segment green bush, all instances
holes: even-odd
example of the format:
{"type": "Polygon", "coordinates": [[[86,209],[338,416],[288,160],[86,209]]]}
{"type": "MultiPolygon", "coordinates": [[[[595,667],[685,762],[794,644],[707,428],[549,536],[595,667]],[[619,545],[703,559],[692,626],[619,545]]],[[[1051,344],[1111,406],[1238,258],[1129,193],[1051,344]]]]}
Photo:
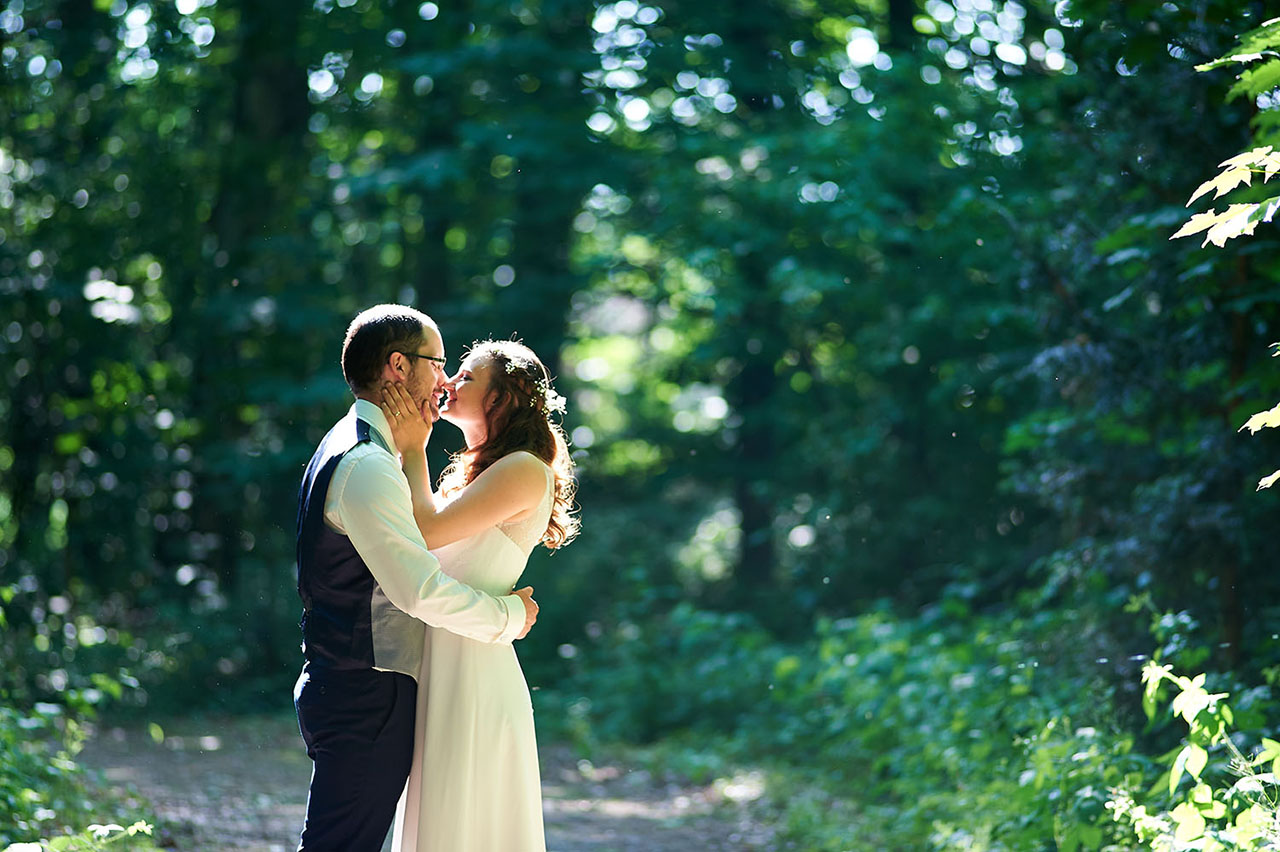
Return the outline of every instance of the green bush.
{"type": "Polygon", "coordinates": [[[1075,626],[1069,613],[995,617],[971,614],[962,601],[953,600],[908,619],[881,610],[846,619],[821,621],[810,640],[779,645],[749,618],[680,606],[643,626],[623,624],[583,652],[565,703],[567,731],[586,750],[602,741],[664,741],[684,746],[656,751],[664,765],[702,783],[742,766],[764,766],[782,839],[809,850],[845,850],[855,835],[866,845],[892,848],[1095,849],[1124,835],[1105,809],[1111,787],[1141,784],[1155,772],[1155,764],[1138,752],[1100,670],[1086,680],[1060,649],[1075,626]]]}
{"type": "Polygon", "coordinates": [[[1100,683],[1084,684],[1039,666],[1048,635],[1030,619],[951,618],[940,608],[918,619],[902,620],[883,612],[819,625],[816,653],[796,654],[779,666],[776,699],[781,704],[775,744],[825,769],[832,784],[876,805],[883,824],[893,826],[888,845],[919,844],[926,836],[936,848],[1035,849],[1055,844],[1060,849],[1097,848],[1113,831],[1104,808],[1109,785],[1144,774],[1145,762],[1132,753],[1133,739],[1117,732],[1109,694],[1100,683]]]}
{"type": "Polygon", "coordinates": [[[1167,708],[1186,725],[1187,733],[1180,745],[1165,755],[1157,783],[1148,791],[1119,786],[1113,790],[1108,805],[1116,821],[1126,827],[1145,847],[1160,852],[1177,849],[1196,849],[1208,852],[1261,852],[1280,849],[1280,811],[1276,808],[1280,789],[1280,743],[1248,728],[1260,721],[1260,713],[1237,713],[1227,702],[1228,692],[1210,692],[1206,673],[1190,677],[1174,675],[1171,666],[1150,662],[1143,670],[1144,706],[1151,721],[1157,720],[1163,691],[1170,684],[1177,690],[1167,708]],[[1241,746],[1257,742],[1252,755],[1246,755],[1241,746]]]}
{"type": "Polygon", "coordinates": [[[24,842],[12,844],[5,848],[4,852],[96,852],[109,849],[113,852],[150,852],[159,848],[150,840],[153,826],[142,820],[129,826],[93,824],[77,835],[64,835],[35,842],[24,842]]]}
{"type": "Polygon", "coordinates": [[[38,704],[33,712],[23,713],[11,707],[0,705],[0,844],[38,837],[52,825],[90,822],[95,815],[95,806],[89,799],[83,774],[73,759],[80,744],[81,732],[78,724],[64,715],[60,706],[49,704],[38,704]]]}
{"type": "Polygon", "coordinates": [[[28,713],[0,704],[0,848],[33,852],[37,849],[64,850],[89,850],[109,847],[114,850],[149,850],[155,848],[149,839],[150,827],[137,821],[128,828],[118,827],[105,818],[104,810],[115,816],[127,807],[102,791],[74,759],[84,741],[84,728],[79,720],[57,705],[41,703],[28,713]],[[89,826],[79,833],[68,833],[81,826],[89,826]]]}
{"type": "Polygon", "coordinates": [[[588,651],[581,674],[569,687],[580,695],[578,707],[590,717],[593,733],[605,739],[647,742],[665,734],[686,729],[714,732],[735,728],[769,701],[772,668],[785,652],[750,616],[701,611],[683,602],[666,614],[642,624],[624,621],[588,651]]]}

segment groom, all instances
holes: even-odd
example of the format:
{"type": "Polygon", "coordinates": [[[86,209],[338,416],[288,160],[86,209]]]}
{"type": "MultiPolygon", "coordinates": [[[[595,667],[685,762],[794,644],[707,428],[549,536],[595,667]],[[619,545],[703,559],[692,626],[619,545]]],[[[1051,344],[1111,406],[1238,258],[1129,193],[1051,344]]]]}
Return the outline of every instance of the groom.
{"type": "Polygon", "coordinates": [[[416,690],[424,643],[424,622],[485,643],[508,643],[527,634],[538,614],[531,587],[498,599],[448,578],[428,551],[414,520],[409,485],[401,470],[386,418],[377,403],[384,383],[402,382],[418,407],[398,415],[437,419],[437,396],[445,381],[443,340],[433,320],[412,308],[381,304],[359,314],[348,327],[342,350],[342,371],[356,399],[348,414],[323,438],[305,472],[300,489],[297,538],[298,590],[303,602],[302,628],[305,663],[294,692],[300,730],[314,765],[299,851],[377,852],[383,844],[408,775],[413,749],[416,690]]]}

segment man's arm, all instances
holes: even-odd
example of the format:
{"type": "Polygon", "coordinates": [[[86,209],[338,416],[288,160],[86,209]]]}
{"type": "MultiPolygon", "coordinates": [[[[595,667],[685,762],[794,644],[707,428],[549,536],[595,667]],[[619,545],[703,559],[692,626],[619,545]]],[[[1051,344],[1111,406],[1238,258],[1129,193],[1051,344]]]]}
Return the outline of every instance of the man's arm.
{"type": "Polygon", "coordinates": [[[399,609],[427,623],[471,639],[489,643],[508,643],[525,634],[531,622],[522,596],[510,595],[499,598],[476,590],[446,575],[426,546],[413,518],[409,487],[393,456],[372,446],[364,451],[357,447],[340,466],[330,485],[332,501],[326,500],[326,518],[346,534],[389,600],[399,609]]]}

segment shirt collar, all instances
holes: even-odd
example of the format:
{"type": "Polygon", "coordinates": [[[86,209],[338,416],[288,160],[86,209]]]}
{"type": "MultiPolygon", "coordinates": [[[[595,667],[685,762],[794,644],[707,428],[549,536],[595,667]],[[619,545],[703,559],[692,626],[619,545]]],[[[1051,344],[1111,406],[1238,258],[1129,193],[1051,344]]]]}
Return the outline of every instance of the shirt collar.
{"type": "Polygon", "coordinates": [[[356,399],[351,410],[357,418],[370,424],[371,428],[377,433],[378,443],[395,455],[395,451],[391,449],[394,445],[392,438],[392,433],[388,422],[383,412],[379,406],[367,400],[356,399]]]}

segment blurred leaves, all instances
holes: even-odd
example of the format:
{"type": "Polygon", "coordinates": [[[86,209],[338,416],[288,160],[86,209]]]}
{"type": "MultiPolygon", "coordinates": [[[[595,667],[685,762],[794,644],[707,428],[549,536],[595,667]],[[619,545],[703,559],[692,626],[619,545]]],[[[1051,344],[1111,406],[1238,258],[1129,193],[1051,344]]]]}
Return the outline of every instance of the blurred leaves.
{"type": "MultiPolygon", "coordinates": [[[[1145,2],[815,3],[542,3],[92,4],[25,0],[2,4],[0,176],[0,602],[3,705],[92,706],[112,696],[137,709],[213,702],[229,709],[278,704],[299,662],[293,567],[296,480],[315,443],[349,402],[338,367],[341,331],[355,311],[380,301],[412,302],[437,317],[452,361],[477,337],[521,335],[558,374],[579,466],[585,535],[564,553],[532,560],[528,580],[546,592],[542,621],[520,652],[532,684],[564,694],[566,723],[579,737],[661,737],[689,730],[758,733],[780,759],[819,753],[829,778],[864,767],[920,845],[994,845],[1001,834],[1094,849],[1116,828],[1100,824],[1105,786],[1147,769],[1124,725],[1137,711],[1117,698],[1115,731],[1096,734],[1094,696],[1127,681],[1132,648],[1146,638],[1124,601],[1144,597],[1205,627],[1195,663],[1264,672],[1280,657],[1268,625],[1280,583],[1270,563],[1271,494],[1252,495],[1269,433],[1245,442],[1233,427],[1280,396],[1280,377],[1262,353],[1275,335],[1279,271],[1264,184],[1274,164],[1271,25],[1250,4],[1145,2]],[[1199,189],[1243,205],[1192,219],[1220,252],[1170,240],[1190,187],[1252,133],[1252,149],[1199,189]],[[1239,51],[1255,53],[1239,82],[1194,67],[1239,51]],[[1253,99],[1255,115],[1225,100],[1235,90],[1253,99]]],[[[837,849],[839,834],[798,803],[794,823],[837,849]]],[[[1176,618],[1161,646],[1192,654],[1176,618]]]]}

